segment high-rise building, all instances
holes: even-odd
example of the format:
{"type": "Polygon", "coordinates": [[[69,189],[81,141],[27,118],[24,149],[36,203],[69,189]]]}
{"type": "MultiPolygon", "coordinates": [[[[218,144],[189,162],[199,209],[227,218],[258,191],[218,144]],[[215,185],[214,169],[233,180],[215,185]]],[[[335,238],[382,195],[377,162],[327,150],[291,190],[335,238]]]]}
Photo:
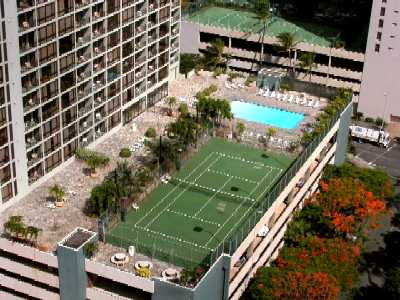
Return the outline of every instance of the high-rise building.
{"type": "Polygon", "coordinates": [[[0,29],[0,83],[1,139],[0,152],[1,164],[0,175],[2,204],[13,198],[20,197],[51,175],[55,170],[72,157],[77,146],[88,146],[121,126],[167,95],[168,91],[168,79],[176,74],[179,57],[180,0],[1,0],[0,29]]]}
{"type": "Polygon", "coordinates": [[[367,46],[359,102],[358,111],[363,112],[366,116],[383,118],[388,121],[400,122],[400,103],[399,99],[400,91],[400,86],[398,83],[398,68],[400,64],[400,5],[399,1],[393,0],[374,0],[372,8],[367,46]]]}

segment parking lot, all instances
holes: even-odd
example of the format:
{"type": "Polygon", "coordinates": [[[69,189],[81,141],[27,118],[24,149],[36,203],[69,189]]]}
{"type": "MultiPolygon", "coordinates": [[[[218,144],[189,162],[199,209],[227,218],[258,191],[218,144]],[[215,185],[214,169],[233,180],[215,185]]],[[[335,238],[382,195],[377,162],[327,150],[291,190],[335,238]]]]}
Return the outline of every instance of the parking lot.
{"type": "Polygon", "coordinates": [[[353,140],[353,144],[356,149],[356,156],[359,157],[373,166],[381,167],[385,169],[394,180],[400,177],[400,144],[396,143],[392,143],[387,149],[368,143],[360,143],[353,140]]]}

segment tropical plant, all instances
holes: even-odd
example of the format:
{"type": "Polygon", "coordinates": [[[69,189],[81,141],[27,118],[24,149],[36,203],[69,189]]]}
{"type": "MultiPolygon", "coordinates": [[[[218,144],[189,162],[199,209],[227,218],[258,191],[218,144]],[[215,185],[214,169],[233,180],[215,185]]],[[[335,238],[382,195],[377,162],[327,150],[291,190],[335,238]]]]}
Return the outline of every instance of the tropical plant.
{"type": "Polygon", "coordinates": [[[310,83],[312,78],[312,73],[313,69],[318,65],[315,62],[316,54],[312,52],[302,52],[299,57],[300,62],[299,65],[302,68],[306,70],[306,77],[308,74],[309,78],[310,83]]]}
{"type": "Polygon", "coordinates": [[[245,130],[245,124],[242,122],[237,122],[236,127],[237,138],[240,139],[241,139],[242,136],[245,130]]]}
{"type": "Polygon", "coordinates": [[[256,81],[256,77],[254,75],[250,75],[246,78],[245,85],[249,87],[252,83],[256,81]]]}
{"type": "Polygon", "coordinates": [[[259,60],[259,66],[261,69],[262,65],[264,49],[264,41],[267,28],[267,24],[271,16],[270,7],[270,1],[268,0],[255,0],[254,7],[254,11],[256,15],[258,20],[262,23],[261,40],[261,48],[259,60]]]}
{"type": "Polygon", "coordinates": [[[148,138],[155,138],[156,136],[156,132],[155,128],[151,127],[150,127],[146,130],[145,135],[148,138]]]}
{"type": "Polygon", "coordinates": [[[199,65],[200,61],[199,55],[191,54],[181,54],[180,58],[180,62],[179,69],[180,73],[185,75],[186,77],[188,73],[193,70],[199,65]]]}
{"type": "Polygon", "coordinates": [[[205,62],[208,67],[213,70],[217,67],[222,67],[226,68],[230,59],[228,54],[225,54],[225,46],[223,40],[219,38],[217,38],[210,42],[210,45],[207,46],[206,51],[204,55],[205,62]]]}
{"type": "Polygon", "coordinates": [[[292,58],[291,53],[294,52],[294,58],[296,61],[297,52],[297,48],[296,47],[298,42],[294,33],[290,32],[282,32],[277,36],[279,44],[279,46],[282,50],[283,51],[288,53],[289,62],[289,66],[292,67],[293,65],[293,72],[295,72],[295,67],[296,63],[292,64],[292,58]]]}
{"type": "Polygon", "coordinates": [[[125,147],[126,148],[121,148],[119,154],[120,157],[123,158],[129,158],[131,156],[131,152],[130,149],[125,147]]]}
{"type": "Polygon", "coordinates": [[[90,258],[97,252],[98,248],[98,243],[96,242],[90,242],[86,244],[85,244],[83,248],[83,251],[86,258],[90,258]]]}
{"type": "Polygon", "coordinates": [[[24,240],[24,241],[28,241],[34,244],[36,244],[36,243],[38,236],[42,230],[36,227],[32,226],[27,226],[24,224],[22,216],[10,216],[8,220],[4,223],[3,227],[5,232],[12,237],[24,240]]]}
{"type": "Polygon", "coordinates": [[[266,134],[266,144],[267,146],[270,140],[272,136],[273,138],[277,133],[277,132],[276,128],[271,127],[267,129],[266,134]]]}
{"type": "Polygon", "coordinates": [[[31,242],[35,244],[37,243],[37,239],[40,233],[41,231],[42,233],[42,229],[40,229],[36,227],[32,226],[28,226],[26,229],[26,236],[31,242]]]}
{"type": "Polygon", "coordinates": [[[144,187],[145,186],[153,180],[153,175],[150,169],[146,167],[144,167],[137,171],[137,172],[135,175],[138,181],[139,185],[144,187]]]}
{"type": "Polygon", "coordinates": [[[172,96],[166,99],[166,102],[169,107],[169,115],[173,115],[173,109],[175,106],[177,102],[177,101],[176,97],[172,96]]]}
{"type": "Polygon", "coordinates": [[[375,119],[375,125],[383,129],[384,128],[388,125],[387,124],[382,118],[379,117],[375,119]]]}
{"type": "Polygon", "coordinates": [[[181,103],[178,108],[178,109],[180,116],[181,117],[186,118],[184,117],[188,117],[189,113],[189,109],[187,104],[185,103],[181,103]]]}
{"type": "Polygon", "coordinates": [[[54,184],[53,186],[49,188],[49,191],[52,196],[55,200],[57,202],[63,202],[64,196],[65,196],[65,192],[62,186],[58,184],[54,184]]]}
{"type": "Polygon", "coordinates": [[[174,122],[169,124],[167,128],[168,135],[170,138],[178,140],[179,145],[186,149],[188,145],[196,142],[196,137],[197,125],[194,119],[190,117],[180,117],[174,122]]]}
{"type": "Polygon", "coordinates": [[[109,161],[108,157],[101,153],[84,148],[78,148],[75,152],[77,159],[84,161],[88,166],[91,170],[91,174],[92,176],[96,176],[96,169],[100,167],[104,167],[108,165],[109,161]]]}

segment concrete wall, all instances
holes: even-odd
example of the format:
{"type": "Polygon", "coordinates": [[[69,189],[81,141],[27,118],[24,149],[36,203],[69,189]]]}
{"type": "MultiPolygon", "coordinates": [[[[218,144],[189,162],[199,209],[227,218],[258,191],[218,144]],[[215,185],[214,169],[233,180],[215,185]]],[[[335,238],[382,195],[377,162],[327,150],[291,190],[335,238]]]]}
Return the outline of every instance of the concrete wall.
{"type": "Polygon", "coordinates": [[[400,116],[400,101],[398,97],[400,94],[400,86],[398,83],[398,71],[400,67],[400,1],[396,0],[387,0],[385,5],[382,0],[373,0],[373,4],[371,16],[367,46],[358,109],[366,115],[373,117],[384,117],[387,121],[392,116],[400,116]],[[386,8],[385,16],[380,16],[382,6],[386,8]],[[377,36],[378,32],[382,33],[381,41],[378,41],[377,36]],[[379,19],[383,20],[383,27],[379,29],[379,19]],[[379,52],[375,51],[376,44],[380,45],[379,52]]]}
{"type": "Polygon", "coordinates": [[[229,269],[230,271],[230,257],[223,254],[205,275],[198,284],[195,289],[190,289],[168,282],[157,279],[154,280],[155,284],[155,289],[151,300],[224,300],[228,299],[229,269]]]}
{"type": "Polygon", "coordinates": [[[182,21],[181,24],[180,45],[180,53],[198,54],[199,52],[200,38],[200,28],[198,24],[182,21]]]}
{"type": "Polygon", "coordinates": [[[59,276],[60,296],[61,300],[68,300],[72,299],[77,300],[86,300],[87,275],[85,269],[85,259],[82,247],[78,250],[73,249],[63,246],[59,245],[57,249],[58,265],[59,276]]]}
{"type": "Polygon", "coordinates": [[[348,146],[349,128],[350,123],[352,114],[353,103],[350,103],[346,109],[344,111],[341,116],[337,136],[337,148],[335,156],[335,163],[336,165],[340,165],[344,163],[346,159],[347,147],[348,146]]]}

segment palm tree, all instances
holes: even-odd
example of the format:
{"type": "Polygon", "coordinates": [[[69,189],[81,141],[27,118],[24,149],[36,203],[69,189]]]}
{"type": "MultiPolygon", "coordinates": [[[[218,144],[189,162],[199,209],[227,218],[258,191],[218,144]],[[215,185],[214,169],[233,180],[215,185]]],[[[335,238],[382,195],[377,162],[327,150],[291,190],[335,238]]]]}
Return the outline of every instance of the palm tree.
{"type": "Polygon", "coordinates": [[[236,125],[237,138],[240,140],[245,130],[245,126],[244,123],[240,122],[239,121],[236,125]]]}
{"type": "Polygon", "coordinates": [[[169,107],[170,111],[170,115],[174,114],[173,113],[173,109],[177,102],[177,101],[176,97],[175,97],[171,96],[173,97],[168,97],[166,100],[167,104],[169,107]]]}
{"type": "MultiPolygon", "coordinates": [[[[295,54],[295,60],[296,58],[297,50],[296,45],[297,47],[298,42],[294,33],[290,32],[282,32],[277,36],[279,43],[279,45],[282,50],[283,51],[288,53],[290,67],[292,67],[292,59],[291,54],[293,50],[295,54]]],[[[293,72],[295,72],[295,62],[293,65],[293,72]]]]}
{"type": "Polygon", "coordinates": [[[209,46],[207,46],[205,56],[205,64],[214,68],[218,66],[224,65],[226,68],[229,59],[228,55],[224,53],[225,47],[225,45],[222,39],[218,38],[217,38],[212,41],[211,41],[209,46]]]}
{"type": "Polygon", "coordinates": [[[273,127],[269,128],[268,127],[266,134],[266,144],[267,146],[269,142],[271,138],[271,137],[275,136],[277,132],[276,128],[271,128],[273,127]]]}
{"type": "Polygon", "coordinates": [[[54,197],[56,203],[60,203],[59,204],[60,207],[63,203],[63,201],[65,194],[65,192],[63,188],[58,184],[54,184],[49,190],[50,194],[54,197]]]}
{"type": "Polygon", "coordinates": [[[27,238],[29,238],[33,244],[36,244],[39,233],[43,230],[33,226],[28,226],[26,230],[26,234],[27,238]]]}
{"type": "Polygon", "coordinates": [[[304,69],[306,70],[306,76],[309,75],[309,81],[311,82],[312,71],[317,65],[315,62],[316,54],[313,52],[303,52],[305,53],[301,53],[299,57],[300,62],[299,66],[304,69]]]}
{"type": "Polygon", "coordinates": [[[255,0],[254,6],[256,15],[258,20],[262,23],[261,42],[261,49],[260,53],[259,66],[261,70],[264,50],[264,40],[267,27],[268,20],[269,20],[271,16],[270,9],[270,0],[255,0]]]}

